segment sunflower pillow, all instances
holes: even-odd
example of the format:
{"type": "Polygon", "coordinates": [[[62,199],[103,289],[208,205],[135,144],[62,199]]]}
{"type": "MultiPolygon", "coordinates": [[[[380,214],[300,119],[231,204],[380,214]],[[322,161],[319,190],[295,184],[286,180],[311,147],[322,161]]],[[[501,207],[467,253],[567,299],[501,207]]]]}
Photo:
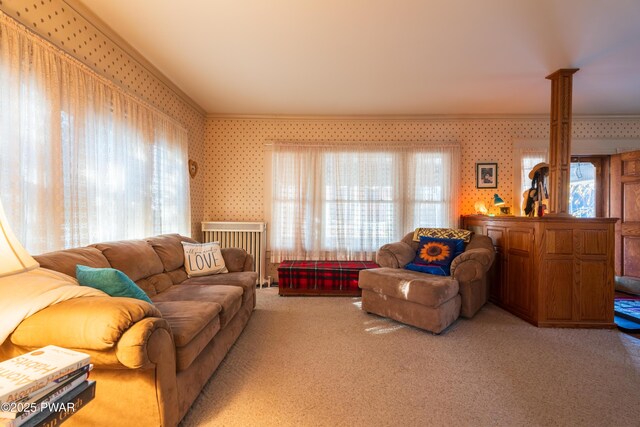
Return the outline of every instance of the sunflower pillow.
{"type": "Polygon", "coordinates": [[[421,236],[415,259],[404,267],[405,269],[427,273],[435,275],[450,276],[450,267],[454,258],[461,254],[464,250],[464,240],[460,239],[454,239],[440,238],[421,236]]]}

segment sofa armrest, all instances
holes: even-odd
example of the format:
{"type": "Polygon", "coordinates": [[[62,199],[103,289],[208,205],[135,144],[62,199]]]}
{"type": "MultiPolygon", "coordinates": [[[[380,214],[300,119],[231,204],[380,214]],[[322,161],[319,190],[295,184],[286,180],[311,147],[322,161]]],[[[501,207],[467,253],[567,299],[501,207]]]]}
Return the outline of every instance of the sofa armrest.
{"type": "Polygon", "coordinates": [[[148,367],[159,363],[163,357],[166,358],[167,352],[172,353],[175,351],[175,346],[170,328],[166,320],[158,318],[145,318],[135,324],[123,334],[116,346],[115,354],[120,364],[128,368],[136,369],[148,367]]]}
{"type": "Polygon", "coordinates": [[[252,255],[247,252],[243,249],[239,248],[223,248],[221,251],[226,266],[229,272],[234,272],[253,271],[253,266],[254,260],[252,255]]]}
{"type": "Polygon", "coordinates": [[[403,242],[397,242],[384,245],[378,250],[376,257],[376,262],[382,267],[397,268],[401,268],[411,261],[415,258],[415,251],[411,246],[403,242]]]}
{"type": "Polygon", "coordinates": [[[96,297],[87,297],[68,300],[48,307],[23,320],[10,337],[11,344],[23,348],[38,348],[51,344],[86,352],[90,354],[92,362],[98,367],[123,368],[140,368],[156,362],[160,356],[148,349],[148,343],[154,335],[168,336],[168,342],[172,345],[172,335],[168,324],[156,307],[146,302],[130,298],[96,297]]]}
{"type": "Polygon", "coordinates": [[[478,310],[487,302],[488,296],[487,273],[493,262],[495,255],[495,251],[484,248],[476,248],[467,250],[453,260],[451,267],[451,276],[458,280],[459,286],[459,290],[461,297],[461,316],[469,318],[473,317],[478,310]]]}

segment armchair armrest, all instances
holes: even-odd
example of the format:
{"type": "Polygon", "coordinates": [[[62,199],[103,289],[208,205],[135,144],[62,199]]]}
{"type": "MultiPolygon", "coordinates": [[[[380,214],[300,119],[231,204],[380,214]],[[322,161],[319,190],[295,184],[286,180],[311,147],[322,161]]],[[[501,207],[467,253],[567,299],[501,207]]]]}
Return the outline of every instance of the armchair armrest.
{"type": "Polygon", "coordinates": [[[156,347],[163,347],[164,351],[173,350],[172,335],[168,324],[156,307],[146,302],[130,298],[96,297],[87,297],[68,300],[48,307],[23,320],[10,337],[11,344],[24,348],[38,348],[51,344],[73,349],[89,354],[93,364],[100,368],[140,368],[156,363],[161,356],[156,347]],[[157,341],[164,341],[160,346],[157,341]],[[155,346],[148,346],[152,341],[155,346]]]}
{"type": "Polygon", "coordinates": [[[397,268],[401,268],[411,261],[415,258],[415,251],[411,246],[403,242],[392,243],[383,245],[378,251],[376,257],[376,262],[382,267],[397,268]]]}
{"type": "Polygon", "coordinates": [[[488,294],[487,273],[493,262],[496,253],[492,249],[482,248],[469,249],[454,259],[451,266],[451,276],[458,280],[461,299],[461,315],[466,318],[470,318],[488,301],[488,294]]]}
{"type": "Polygon", "coordinates": [[[451,276],[452,276],[459,280],[468,281],[473,280],[477,277],[485,274],[491,266],[494,258],[494,253],[487,249],[483,248],[478,248],[476,249],[469,249],[458,256],[452,261],[451,268],[451,276]]]}
{"type": "Polygon", "coordinates": [[[234,272],[253,271],[253,266],[254,260],[252,255],[247,252],[243,249],[239,248],[222,248],[221,251],[226,266],[229,272],[234,272]]]}

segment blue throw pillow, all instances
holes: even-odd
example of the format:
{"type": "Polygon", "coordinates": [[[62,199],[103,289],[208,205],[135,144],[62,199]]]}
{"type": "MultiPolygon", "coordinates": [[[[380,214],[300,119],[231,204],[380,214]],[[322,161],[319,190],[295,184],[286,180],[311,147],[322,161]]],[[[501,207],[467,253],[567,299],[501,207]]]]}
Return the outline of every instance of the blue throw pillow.
{"type": "Polygon", "coordinates": [[[139,299],[151,303],[152,302],[142,289],[135,284],[127,275],[117,269],[109,268],[94,268],[77,264],[76,269],[76,275],[77,279],[81,285],[90,287],[101,290],[111,296],[118,297],[127,297],[139,299]]]}
{"type": "Polygon", "coordinates": [[[416,256],[412,263],[406,264],[405,269],[427,273],[435,275],[450,276],[450,267],[454,258],[461,254],[464,250],[464,240],[460,239],[455,239],[437,238],[421,236],[416,256]]]}

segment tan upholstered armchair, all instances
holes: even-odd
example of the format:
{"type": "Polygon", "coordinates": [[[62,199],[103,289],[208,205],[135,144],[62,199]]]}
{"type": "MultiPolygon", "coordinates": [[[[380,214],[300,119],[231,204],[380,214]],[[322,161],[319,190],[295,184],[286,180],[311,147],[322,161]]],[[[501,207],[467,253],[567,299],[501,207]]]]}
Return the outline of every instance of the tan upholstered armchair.
{"type": "Polygon", "coordinates": [[[474,235],[466,245],[464,252],[455,258],[452,263],[450,276],[439,276],[415,271],[405,270],[404,266],[415,258],[419,243],[413,241],[413,231],[400,241],[382,246],[377,254],[377,262],[382,268],[360,271],[359,285],[362,290],[362,310],[380,315],[436,333],[440,333],[460,316],[471,318],[488,300],[487,273],[494,260],[495,252],[492,242],[487,236],[474,235]]]}

